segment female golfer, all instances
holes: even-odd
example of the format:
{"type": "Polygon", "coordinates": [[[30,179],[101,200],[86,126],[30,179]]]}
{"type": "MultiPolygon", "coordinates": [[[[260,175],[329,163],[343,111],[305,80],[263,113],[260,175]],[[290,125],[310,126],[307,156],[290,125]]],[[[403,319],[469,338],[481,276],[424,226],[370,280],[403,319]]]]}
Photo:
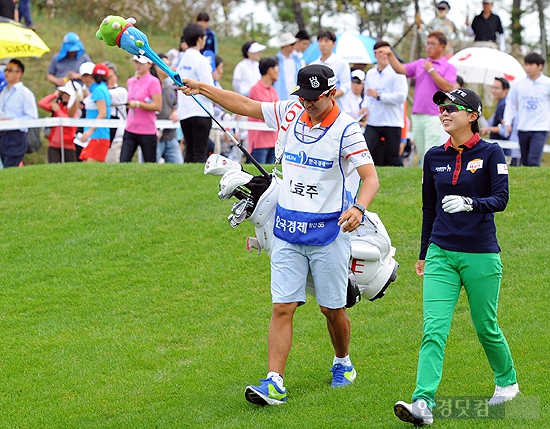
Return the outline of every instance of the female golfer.
{"type": "Polygon", "coordinates": [[[458,88],[449,93],[438,91],[433,96],[434,103],[439,105],[440,119],[445,130],[451,137],[445,144],[428,150],[424,158],[422,191],[423,205],[423,218],[420,257],[415,267],[418,275],[424,277],[423,288],[424,318],[423,337],[419,354],[416,389],[412,396],[412,404],[400,401],[395,404],[394,411],[398,419],[418,425],[431,425],[433,421],[432,409],[435,405],[434,397],[441,379],[445,346],[449,333],[453,314],[462,285],[466,290],[473,324],[493,372],[496,386],[493,397],[489,401],[489,405],[496,405],[512,399],[519,393],[513,361],[507,342],[497,323],[497,307],[502,271],[493,213],[505,210],[509,198],[507,165],[503,151],[499,145],[486,142],[480,138],[478,121],[482,111],[481,98],[471,89],[458,88]]]}

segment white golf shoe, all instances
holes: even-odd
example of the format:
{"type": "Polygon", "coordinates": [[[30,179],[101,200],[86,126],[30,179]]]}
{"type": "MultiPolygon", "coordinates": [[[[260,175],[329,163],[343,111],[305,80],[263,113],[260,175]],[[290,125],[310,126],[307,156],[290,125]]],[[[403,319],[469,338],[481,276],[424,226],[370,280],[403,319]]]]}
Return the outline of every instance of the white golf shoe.
{"type": "Polygon", "coordinates": [[[494,393],[492,397],[488,402],[488,405],[492,406],[493,405],[498,405],[511,400],[517,396],[520,392],[519,388],[518,383],[513,384],[504,387],[496,385],[494,393]]]}
{"type": "Polygon", "coordinates": [[[242,171],[242,166],[237,162],[218,154],[211,154],[205,163],[204,172],[205,175],[216,175],[223,176],[227,171],[232,170],[242,171]]]}
{"type": "Polygon", "coordinates": [[[425,426],[433,424],[433,415],[431,411],[424,400],[418,400],[411,404],[399,400],[394,406],[394,413],[402,421],[411,423],[418,427],[425,426]]]}

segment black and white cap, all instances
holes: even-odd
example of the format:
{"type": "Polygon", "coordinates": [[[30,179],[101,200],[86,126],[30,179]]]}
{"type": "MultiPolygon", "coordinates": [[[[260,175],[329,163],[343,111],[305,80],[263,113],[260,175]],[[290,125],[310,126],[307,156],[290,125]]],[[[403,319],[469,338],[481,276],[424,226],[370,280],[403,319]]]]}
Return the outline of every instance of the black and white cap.
{"type": "Polygon", "coordinates": [[[478,113],[478,117],[481,116],[482,110],[482,103],[481,99],[476,92],[468,88],[457,88],[450,92],[438,91],[433,95],[433,102],[438,105],[444,104],[445,100],[448,98],[452,103],[466,107],[471,109],[475,112],[478,113]]]}
{"type": "Polygon", "coordinates": [[[336,85],[336,78],[332,69],[324,65],[315,64],[313,65],[309,65],[303,68],[298,72],[297,83],[297,87],[292,91],[291,95],[295,95],[303,98],[307,100],[314,100],[320,96],[324,92],[334,88],[336,85]]]}

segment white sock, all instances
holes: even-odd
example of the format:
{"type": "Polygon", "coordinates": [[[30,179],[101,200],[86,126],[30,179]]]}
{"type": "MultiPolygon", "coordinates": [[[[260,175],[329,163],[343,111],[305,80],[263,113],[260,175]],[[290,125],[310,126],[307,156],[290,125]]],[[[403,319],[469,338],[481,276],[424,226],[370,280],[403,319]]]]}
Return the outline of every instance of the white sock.
{"type": "Polygon", "coordinates": [[[271,378],[274,383],[281,389],[283,389],[283,378],[278,372],[269,371],[266,378],[269,379],[271,378]]]}
{"type": "Polygon", "coordinates": [[[339,363],[345,366],[351,366],[351,360],[348,354],[346,357],[340,358],[336,356],[334,356],[333,365],[335,365],[339,363]]]}

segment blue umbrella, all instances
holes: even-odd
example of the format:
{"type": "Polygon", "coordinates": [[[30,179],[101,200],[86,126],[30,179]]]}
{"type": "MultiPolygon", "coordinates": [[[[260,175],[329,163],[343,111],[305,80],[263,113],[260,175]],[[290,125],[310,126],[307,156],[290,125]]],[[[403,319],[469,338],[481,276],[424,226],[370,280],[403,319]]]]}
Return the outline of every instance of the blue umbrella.
{"type": "MultiPolygon", "coordinates": [[[[337,40],[333,52],[346,60],[351,64],[373,64],[377,62],[374,55],[374,46],[377,40],[368,36],[347,32],[337,34],[337,40]]],[[[303,58],[306,64],[308,64],[317,59],[321,54],[316,40],[308,48],[304,53],[303,58]]]]}

